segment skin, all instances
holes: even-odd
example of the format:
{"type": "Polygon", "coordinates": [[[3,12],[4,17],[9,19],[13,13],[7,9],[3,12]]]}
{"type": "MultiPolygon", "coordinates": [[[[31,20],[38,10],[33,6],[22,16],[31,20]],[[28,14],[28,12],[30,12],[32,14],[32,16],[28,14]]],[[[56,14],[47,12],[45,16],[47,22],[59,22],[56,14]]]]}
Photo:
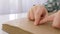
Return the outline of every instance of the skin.
{"type": "Polygon", "coordinates": [[[55,17],[56,13],[51,15],[50,15],[45,18],[39,22],[41,23],[39,24],[42,24],[46,22],[53,22],[53,21],[55,17]]]}
{"type": "Polygon", "coordinates": [[[28,17],[29,20],[34,20],[34,25],[38,25],[42,19],[48,16],[48,12],[44,6],[42,5],[36,5],[34,6],[29,10],[28,17]]]}
{"type": "Polygon", "coordinates": [[[58,12],[47,17],[40,21],[41,23],[39,24],[42,24],[46,22],[50,21],[54,22],[52,24],[52,27],[57,28],[59,28],[60,30],[60,9],[58,12]]]}
{"type": "Polygon", "coordinates": [[[34,21],[34,25],[42,24],[48,22],[48,21],[52,21],[53,23],[52,22],[52,27],[57,28],[59,28],[60,30],[60,9],[58,12],[48,16],[48,12],[44,6],[42,5],[34,5],[29,11],[28,15],[28,19],[32,21],[34,21]]]}
{"type": "Polygon", "coordinates": [[[53,22],[52,26],[55,28],[59,28],[60,30],[60,9],[56,14],[54,19],[53,22]]]}

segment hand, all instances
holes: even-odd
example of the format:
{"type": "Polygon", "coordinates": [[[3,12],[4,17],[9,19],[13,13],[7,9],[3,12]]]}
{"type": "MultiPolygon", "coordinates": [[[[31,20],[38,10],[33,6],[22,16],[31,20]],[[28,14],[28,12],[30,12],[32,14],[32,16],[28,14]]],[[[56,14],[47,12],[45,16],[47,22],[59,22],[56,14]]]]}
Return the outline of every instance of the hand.
{"type": "Polygon", "coordinates": [[[60,30],[60,9],[55,15],[52,25],[54,28],[59,28],[60,30]]]}
{"type": "Polygon", "coordinates": [[[34,25],[36,25],[40,24],[40,21],[46,17],[48,16],[48,12],[44,6],[40,5],[36,5],[34,6],[29,10],[28,17],[29,20],[34,20],[34,25]]]}
{"type": "Polygon", "coordinates": [[[56,13],[53,14],[46,17],[42,20],[41,19],[40,24],[42,24],[46,22],[52,22],[53,21],[56,14],[56,13]]]}
{"type": "Polygon", "coordinates": [[[60,30],[60,9],[58,12],[51,15],[47,17],[40,21],[40,23],[44,23],[50,21],[52,21],[52,27],[57,28],[59,28],[60,30]]]}

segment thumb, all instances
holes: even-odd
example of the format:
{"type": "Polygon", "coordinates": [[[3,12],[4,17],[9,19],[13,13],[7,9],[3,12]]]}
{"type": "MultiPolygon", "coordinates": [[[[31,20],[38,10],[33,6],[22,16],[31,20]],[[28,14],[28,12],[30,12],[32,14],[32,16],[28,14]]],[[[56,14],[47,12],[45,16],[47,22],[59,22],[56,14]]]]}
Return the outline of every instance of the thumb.
{"type": "Polygon", "coordinates": [[[48,18],[45,18],[41,20],[39,24],[42,24],[48,21],[48,18]]]}
{"type": "Polygon", "coordinates": [[[41,20],[39,24],[41,24],[51,21],[53,21],[55,14],[54,14],[52,15],[51,15],[47,17],[45,17],[45,18],[41,20]]]}

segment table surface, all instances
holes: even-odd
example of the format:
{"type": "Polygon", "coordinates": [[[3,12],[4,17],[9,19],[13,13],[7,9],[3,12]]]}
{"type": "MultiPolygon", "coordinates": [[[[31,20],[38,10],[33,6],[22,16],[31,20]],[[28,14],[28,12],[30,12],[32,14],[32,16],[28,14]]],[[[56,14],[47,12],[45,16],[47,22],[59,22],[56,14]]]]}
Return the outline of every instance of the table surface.
{"type": "Polygon", "coordinates": [[[9,34],[7,33],[6,32],[2,30],[2,24],[5,22],[17,19],[26,17],[27,14],[25,13],[22,13],[18,14],[12,14],[4,15],[0,15],[0,34],[9,34]]]}
{"type": "Polygon", "coordinates": [[[44,25],[35,26],[35,25],[34,26],[32,21],[30,21],[26,18],[27,14],[25,14],[23,13],[23,14],[17,14],[18,16],[20,16],[19,18],[16,17],[17,19],[15,19],[13,20],[13,19],[9,19],[10,21],[8,21],[3,24],[8,24],[8,25],[14,26],[14,27],[17,27],[30,32],[34,33],[34,34],[60,34],[60,30],[59,29],[54,29],[54,28],[52,28],[51,23],[48,23],[44,25]],[[21,17],[21,18],[20,18],[21,17]]]}

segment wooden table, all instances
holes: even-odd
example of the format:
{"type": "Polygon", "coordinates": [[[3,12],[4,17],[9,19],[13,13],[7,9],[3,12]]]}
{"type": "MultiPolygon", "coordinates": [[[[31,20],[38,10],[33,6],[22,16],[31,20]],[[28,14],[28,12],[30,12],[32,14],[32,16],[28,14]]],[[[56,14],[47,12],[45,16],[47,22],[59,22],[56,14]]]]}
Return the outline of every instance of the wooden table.
{"type": "Polygon", "coordinates": [[[60,30],[58,29],[52,28],[51,23],[52,22],[41,25],[37,26],[36,27],[33,23],[33,21],[30,21],[26,18],[19,18],[21,19],[12,20],[7,22],[3,24],[3,28],[2,29],[10,34],[60,34],[60,30]]]}

